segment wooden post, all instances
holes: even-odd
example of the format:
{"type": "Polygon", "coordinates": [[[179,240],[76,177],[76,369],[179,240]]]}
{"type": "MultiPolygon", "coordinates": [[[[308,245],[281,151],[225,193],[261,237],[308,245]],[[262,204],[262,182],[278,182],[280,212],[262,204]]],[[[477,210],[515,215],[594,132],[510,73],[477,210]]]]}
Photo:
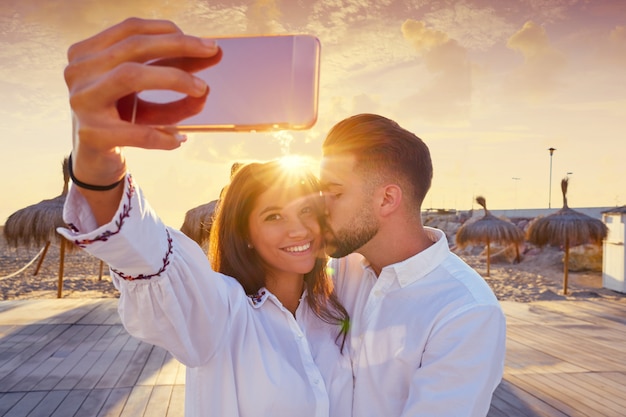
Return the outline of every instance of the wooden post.
{"type": "Polygon", "coordinates": [[[103,280],[102,279],[103,273],[103,266],[104,264],[102,260],[100,260],[99,271],[99,281],[103,280]]]}
{"type": "Polygon", "coordinates": [[[65,249],[65,238],[61,238],[60,241],[60,253],[59,266],[58,285],[57,298],[62,298],[63,282],[64,267],[65,249]]]}
{"type": "Polygon", "coordinates": [[[36,269],[33,275],[36,276],[38,273],[49,248],[51,242],[49,241],[48,241],[45,246],[44,250],[39,259],[37,264],[36,269]]]}
{"type": "Polygon", "coordinates": [[[487,239],[487,269],[486,276],[489,277],[490,275],[490,252],[491,254],[490,247],[490,241],[488,237],[487,239]]]}
{"type": "Polygon", "coordinates": [[[567,295],[567,276],[569,272],[569,239],[565,239],[565,259],[563,259],[563,295],[567,295]]]}

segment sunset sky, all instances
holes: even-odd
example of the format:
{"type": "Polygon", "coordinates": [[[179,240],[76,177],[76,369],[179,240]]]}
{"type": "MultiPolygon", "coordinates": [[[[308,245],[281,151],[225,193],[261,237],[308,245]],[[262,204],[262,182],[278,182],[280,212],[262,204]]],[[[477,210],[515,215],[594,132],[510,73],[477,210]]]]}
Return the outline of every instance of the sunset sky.
{"type": "Polygon", "coordinates": [[[0,142],[0,225],[18,209],[61,194],[62,186],[61,162],[70,150],[70,111],[63,76],[67,46],[129,16],[172,19],[189,34],[211,36],[251,33],[309,33],[319,37],[322,47],[318,122],[310,131],[270,133],[194,133],[182,148],[173,152],[133,150],[128,152],[130,170],[166,223],[179,228],[187,210],[215,198],[227,180],[232,162],[273,158],[286,154],[307,154],[316,165],[325,133],[338,121],[355,113],[370,112],[390,117],[422,138],[430,147],[434,163],[434,182],[423,208],[472,209],[474,196],[484,195],[489,208],[548,208],[550,189],[552,209],[561,208],[560,180],[570,173],[569,204],[570,208],[626,205],[626,0],[389,0],[275,1],[151,0],[0,0],[0,142]],[[557,148],[552,158],[552,181],[550,185],[550,147],[557,148]]]}

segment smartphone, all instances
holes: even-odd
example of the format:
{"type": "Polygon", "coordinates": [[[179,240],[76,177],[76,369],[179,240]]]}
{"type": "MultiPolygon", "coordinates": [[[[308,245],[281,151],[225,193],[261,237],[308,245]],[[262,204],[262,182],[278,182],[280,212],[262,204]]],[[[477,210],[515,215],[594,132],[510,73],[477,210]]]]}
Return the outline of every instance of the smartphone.
{"type": "Polygon", "coordinates": [[[209,89],[207,95],[199,100],[187,97],[177,92],[166,90],[150,90],[139,92],[134,98],[131,120],[135,122],[170,128],[180,131],[242,131],[301,130],[311,128],[317,120],[320,55],[320,43],[318,38],[311,35],[284,35],[221,37],[215,38],[220,49],[218,57],[207,62],[202,69],[187,69],[207,82],[209,89]],[[162,117],[155,117],[154,108],[161,108],[162,117]],[[149,117],[141,112],[152,113],[149,117]]]}

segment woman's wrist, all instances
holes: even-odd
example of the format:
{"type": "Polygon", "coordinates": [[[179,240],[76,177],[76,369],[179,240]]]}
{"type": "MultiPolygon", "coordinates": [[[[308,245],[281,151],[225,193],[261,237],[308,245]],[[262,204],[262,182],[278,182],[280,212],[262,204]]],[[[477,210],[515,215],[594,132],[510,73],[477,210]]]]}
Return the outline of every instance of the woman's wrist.
{"type": "Polygon", "coordinates": [[[108,191],[116,188],[123,182],[125,177],[123,177],[115,182],[110,184],[104,185],[99,185],[91,184],[84,182],[80,180],[74,175],[73,168],[72,155],[70,154],[68,161],[68,168],[69,176],[73,183],[77,186],[81,188],[93,191],[108,191]]]}

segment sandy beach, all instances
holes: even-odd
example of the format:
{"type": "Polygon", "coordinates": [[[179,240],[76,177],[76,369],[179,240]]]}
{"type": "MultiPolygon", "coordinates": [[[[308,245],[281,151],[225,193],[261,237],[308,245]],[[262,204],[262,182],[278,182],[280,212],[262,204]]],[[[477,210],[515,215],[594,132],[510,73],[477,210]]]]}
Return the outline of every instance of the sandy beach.
{"type": "MultiPolygon", "coordinates": [[[[523,302],[604,297],[620,298],[626,295],[602,287],[602,273],[598,271],[569,272],[568,294],[563,296],[563,253],[555,248],[547,247],[541,250],[535,250],[524,255],[522,261],[516,264],[502,263],[491,263],[489,277],[486,276],[486,257],[476,251],[459,251],[458,255],[479,272],[492,288],[499,300],[523,302]]],[[[43,261],[38,274],[34,275],[37,264],[37,260],[23,271],[15,276],[4,278],[21,269],[35,257],[41,248],[8,247],[3,235],[0,235],[0,300],[56,298],[59,269],[60,246],[52,243],[43,261]]],[[[66,252],[64,265],[63,298],[114,298],[120,295],[112,285],[107,266],[104,265],[102,279],[99,278],[101,262],[83,251],[66,252]]]]}

